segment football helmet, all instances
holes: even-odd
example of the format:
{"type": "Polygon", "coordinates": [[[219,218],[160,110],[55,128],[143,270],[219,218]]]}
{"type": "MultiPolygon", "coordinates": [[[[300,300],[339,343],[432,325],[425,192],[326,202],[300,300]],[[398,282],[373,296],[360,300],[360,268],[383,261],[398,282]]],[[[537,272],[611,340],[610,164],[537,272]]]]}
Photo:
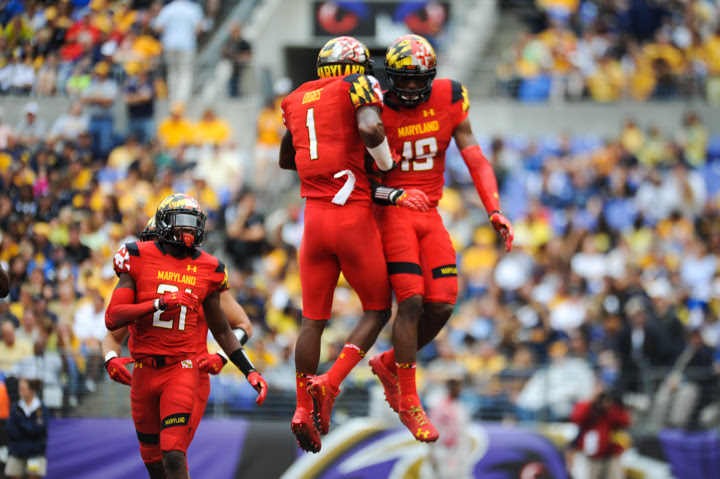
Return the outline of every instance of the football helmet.
{"type": "Polygon", "coordinates": [[[388,48],[385,61],[386,75],[390,91],[401,105],[408,107],[413,107],[426,100],[430,95],[434,78],[436,74],[436,56],[432,46],[424,37],[414,34],[410,34],[398,37],[388,48]],[[409,80],[416,80],[418,84],[408,89],[409,80]]]}
{"type": "Polygon", "coordinates": [[[155,217],[155,230],[157,235],[162,241],[172,244],[183,246],[190,249],[201,245],[204,237],[206,217],[196,200],[188,194],[176,193],[165,198],[158,207],[155,217]]]}
{"type": "Polygon", "coordinates": [[[373,75],[373,69],[368,48],[362,43],[352,37],[346,36],[341,36],[329,40],[319,52],[317,60],[317,71],[319,78],[325,78],[348,75],[354,73],[366,74],[373,75]]]}
{"type": "Polygon", "coordinates": [[[156,221],[155,216],[151,216],[148,221],[144,230],[140,234],[140,239],[142,242],[149,241],[157,237],[156,225],[156,221]]]}

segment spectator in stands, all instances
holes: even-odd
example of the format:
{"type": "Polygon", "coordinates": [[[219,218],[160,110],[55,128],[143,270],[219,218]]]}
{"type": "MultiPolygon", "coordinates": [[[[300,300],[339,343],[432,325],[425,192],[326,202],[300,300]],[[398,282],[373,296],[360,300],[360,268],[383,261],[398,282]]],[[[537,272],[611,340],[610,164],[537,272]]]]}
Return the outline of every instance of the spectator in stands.
{"type": "Polygon", "coordinates": [[[516,400],[518,419],[524,419],[567,420],[576,401],[589,399],[592,395],[595,385],[595,376],[586,358],[578,357],[568,357],[569,348],[566,341],[557,341],[549,347],[550,363],[547,367],[537,370],[523,388],[516,400]],[[573,381],[567,381],[568,377],[572,377],[573,381]]]}
{"type": "Polygon", "coordinates": [[[72,99],[78,99],[83,98],[91,82],[92,78],[88,72],[86,62],[80,61],[72,68],[72,72],[71,74],[65,83],[65,94],[72,99]]]}
{"type": "Polygon", "coordinates": [[[203,12],[199,5],[189,0],[173,0],[160,10],[158,16],[154,20],[154,28],[160,33],[164,59],[167,67],[167,77],[169,96],[170,101],[179,101],[185,103],[190,100],[193,88],[194,60],[197,47],[197,35],[203,30],[203,12]]]}
{"type": "Polygon", "coordinates": [[[15,134],[19,143],[35,151],[45,138],[46,128],[44,120],[38,118],[39,106],[37,102],[33,101],[24,106],[24,117],[15,128],[15,134]]]}
{"type": "Polygon", "coordinates": [[[235,98],[241,95],[243,86],[242,82],[246,72],[246,70],[252,59],[252,48],[249,42],[243,37],[242,26],[238,23],[233,23],[230,28],[230,33],[222,50],[222,57],[231,63],[232,72],[228,84],[228,94],[231,98],[235,98]]]}
{"type": "Polygon", "coordinates": [[[263,217],[257,210],[257,199],[255,193],[247,190],[236,202],[228,207],[225,212],[225,220],[227,236],[226,247],[236,267],[243,271],[252,270],[255,263],[259,260],[264,248],[266,234],[263,217]]]}
{"type": "Polygon", "coordinates": [[[78,265],[90,258],[90,248],[81,242],[80,224],[74,223],[69,226],[68,232],[69,232],[68,244],[64,248],[65,257],[74,264],[78,265]]]}
{"type": "Polygon", "coordinates": [[[10,136],[15,135],[12,127],[4,122],[4,118],[5,114],[4,109],[0,108],[0,150],[5,149],[8,145],[8,140],[10,136]]]}
{"type": "Polygon", "coordinates": [[[24,58],[20,58],[15,64],[12,74],[11,85],[11,92],[16,95],[29,96],[36,84],[36,75],[35,68],[33,64],[33,59],[29,56],[25,56],[24,58]]]}
{"type": "MultiPolygon", "coordinates": [[[[10,300],[7,294],[4,297],[0,298],[0,324],[4,323],[6,320],[11,322],[15,328],[19,327],[19,319],[10,310],[10,300]]],[[[1,271],[0,274],[0,288],[4,288],[3,291],[8,291],[9,293],[10,288],[9,284],[10,280],[8,273],[0,266],[1,271]]]]}
{"type": "Polygon", "coordinates": [[[58,81],[59,59],[56,53],[52,52],[47,55],[47,57],[38,70],[37,75],[36,88],[35,92],[38,97],[43,97],[54,96],[58,91],[58,81]]]}
{"type": "Polygon", "coordinates": [[[110,65],[105,62],[99,62],[94,67],[92,80],[82,96],[89,119],[88,131],[93,136],[93,153],[98,157],[104,158],[112,149],[114,142],[113,134],[114,112],[114,104],[118,94],[118,86],[116,82],[110,75],[110,65]]]}
{"type": "Polygon", "coordinates": [[[170,104],[170,116],[161,121],[157,132],[158,140],[163,148],[168,149],[173,149],[183,145],[192,144],[194,135],[192,124],[185,116],[185,104],[177,101],[170,104]]]}
{"type": "Polygon", "coordinates": [[[52,142],[58,141],[67,142],[76,142],[80,135],[89,131],[89,117],[83,113],[83,106],[81,102],[73,102],[70,107],[69,113],[59,116],[53,124],[48,134],[47,141],[52,142]]]}
{"type": "Polygon", "coordinates": [[[95,382],[100,376],[103,361],[100,354],[102,341],[107,333],[105,326],[105,302],[98,289],[92,288],[87,291],[85,304],[81,304],[75,312],[75,320],[73,324],[73,332],[80,342],[81,349],[85,354],[85,360],[87,364],[85,372],[85,387],[89,392],[94,392],[96,388],[95,382]]]}
{"type": "Polygon", "coordinates": [[[602,391],[591,400],[578,402],[574,408],[570,419],[580,428],[574,445],[577,450],[588,458],[587,479],[623,479],[625,475],[620,460],[620,456],[629,443],[626,430],[630,424],[630,415],[617,393],[602,391]]]}
{"type": "Polygon", "coordinates": [[[15,327],[10,320],[5,320],[0,327],[0,331],[2,335],[0,339],[0,371],[8,371],[17,363],[25,357],[32,354],[32,347],[31,343],[15,338],[15,327]]]}
{"type": "Polygon", "coordinates": [[[215,111],[211,108],[207,108],[203,113],[202,118],[195,124],[193,128],[195,132],[195,142],[199,145],[221,145],[227,143],[231,138],[231,133],[229,124],[224,120],[215,116],[215,111]]]}
{"type": "Polygon", "coordinates": [[[155,133],[154,122],[154,114],[156,94],[154,86],[144,65],[134,61],[132,64],[125,65],[128,75],[123,87],[124,99],[127,108],[128,128],[128,134],[134,136],[143,144],[148,143],[155,133]]]}
{"type": "Polygon", "coordinates": [[[24,378],[39,381],[43,386],[39,396],[43,403],[49,408],[57,410],[61,409],[63,405],[63,392],[64,386],[61,382],[62,378],[62,373],[67,370],[60,355],[56,352],[49,352],[46,348],[49,337],[46,333],[42,333],[34,343],[33,354],[24,358],[14,365],[8,374],[18,378],[24,378]]]}
{"type": "Polygon", "coordinates": [[[45,477],[47,470],[46,454],[48,433],[48,424],[51,417],[48,409],[39,398],[37,394],[40,385],[38,381],[22,378],[19,382],[19,389],[20,399],[17,404],[13,405],[7,425],[8,434],[10,441],[8,449],[9,454],[4,473],[11,479],[21,479],[26,476],[32,479],[45,477]]]}
{"type": "Polygon", "coordinates": [[[714,400],[717,389],[717,375],[713,369],[714,351],[705,343],[700,330],[694,329],[688,333],[687,346],[675,362],[670,373],[665,377],[654,398],[649,420],[651,427],[658,429],[664,427],[699,429],[700,424],[700,414],[703,408],[714,400]]]}

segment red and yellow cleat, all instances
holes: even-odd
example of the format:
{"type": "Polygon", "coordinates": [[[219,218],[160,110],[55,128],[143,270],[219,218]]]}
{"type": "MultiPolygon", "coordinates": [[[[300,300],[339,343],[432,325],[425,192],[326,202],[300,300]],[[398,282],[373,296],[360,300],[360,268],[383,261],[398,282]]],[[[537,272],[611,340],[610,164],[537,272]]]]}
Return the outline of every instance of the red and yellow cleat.
{"type": "Polygon", "coordinates": [[[312,396],[314,409],[313,413],[317,428],[320,434],[324,435],[328,433],[330,420],[335,400],[341,390],[333,388],[330,384],[330,380],[326,373],[308,380],[308,393],[312,396]]]}
{"type": "Polygon", "coordinates": [[[304,408],[298,407],[291,422],[291,429],[296,438],[297,443],[300,448],[307,452],[318,453],[321,449],[321,439],[311,415],[311,413],[304,408]]]}
{"type": "Polygon", "coordinates": [[[372,371],[379,379],[383,387],[386,401],[393,410],[393,411],[398,412],[400,399],[400,387],[398,379],[398,376],[385,366],[381,358],[381,353],[373,357],[369,360],[369,364],[372,371]]]}
{"type": "Polygon", "coordinates": [[[429,443],[434,442],[439,438],[439,433],[433,424],[429,421],[418,397],[408,397],[403,402],[398,413],[401,421],[408,429],[412,433],[416,440],[429,443]]]}

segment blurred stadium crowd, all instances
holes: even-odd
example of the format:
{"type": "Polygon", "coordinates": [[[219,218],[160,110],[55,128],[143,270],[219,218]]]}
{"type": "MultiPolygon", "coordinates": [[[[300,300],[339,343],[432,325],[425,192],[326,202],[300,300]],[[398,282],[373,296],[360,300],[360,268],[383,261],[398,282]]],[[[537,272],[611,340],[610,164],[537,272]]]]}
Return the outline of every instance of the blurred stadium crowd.
{"type": "MultiPolygon", "coordinates": [[[[430,403],[450,376],[464,380],[463,398],[475,416],[487,419],[566,420],[575,401],[591,398],[600,387],[624,393],[629,403],[650,419],[646,424],[700,427],[711,423],[720,359],[720,278],[717,274],[720,245],[720,141],[697,114],[689,111],[672,135],[651,126],[646,132],[629,118],[614,137],[570,136],[479,138],[497,173],[503,208],[515,226],[516,238],[512,253],[506,255],[489,225],[459,153],[448,152],[446,192],[439,207],[458,251],[460,293],[455,313],[444,333],[419,354],[419,379],[430,403]]],[[[253,320],[255,333],[247,350],[271,386],[270,394],[294,396],[293,350],[302,309],[297,257],[302,231],[302,204],[291,180],[276,175],[275,164],[283,127],[278,108],[280,96],[259,113],[256,148],[248,153],[234,144],[227,124],[209,109],[196,122],[186,117],[183,103],[173,102],[167,119],[149,108],[124,132],[107,137],[93,119],[93,108],[132,107],[136,87],[117,85],[108,103],[88,101],[88,94],[48,126],[37,117],[43,102],[29,99],[19,125],[0,124],[0,262],[11,274],[11,295],[0,303],[0,368],[11,396],[13,379],[28,375],[44,380],[43,397],[47,405],[61,414],[70,412],[103,382],[108,382],[100,355],[100,341],[105,334],[104,309],[116,282],[111,258],[120,243],[134,241],[161,199],[178,190],[195,196],[209,216],[209,236],[204,248],[227,261],[232,292],[253,320]]],[[[123,25],[127,34],[146,17],[117,1],[112,14],[97,0],[75,9],[72,2],[35,2],[17,14],[4,2],[3,39],[14,53],[7,62],[44,66],[73,45],[70,28],[107,18],[111,28],[94,27],[105,40],[123,25]],[[51,44],[38,62],[42,37],[51,44]],[[51,33],[66,28],[62,39],[51,33]]],[[[341,277],[322,353],[328,362],[337,356],[344,338],[361,315],[360,302],[341,277]]],[[[243,401],[253,395],[227,371],[214,383],[211,401],[243,401]]],[[[375,382],[368,367],[358,367],[349,378],[347,389],[367,391],[375,382]]],[[[580,40],[605,42],[604,57],[615,63],[607,31],[590,28],[590,21],[580,40]]],[[[96,57],[88,88],[106,80],[110,64],[96,57]]],[[[575,35],[555,26],[551,32],[574,44],[575,35]]],[[[389,327],[374,348],[390,348],[389,327]]],[[[596,18],[620,17],[611,10],[596,18]]],[[[70,67],[66,92],[76,69],[70,67]]],[[[663,35],[674,38],[671,23],[663,35]]]]}
{"type": "Polygon", "coordinates": [[[598,102],[614,102],[630,99],[634,100],[684,98],[706,98],[714,102],[720,101],[720,34],[717,3],[707,0],[650,2],[635,0],[622,2],[565,0],[537,0],[531,14],[526,15],[525,30],[496,69],[497,92],[526,101],[543,101],[549,98],[577,100],[589,98],[598,102]]]}

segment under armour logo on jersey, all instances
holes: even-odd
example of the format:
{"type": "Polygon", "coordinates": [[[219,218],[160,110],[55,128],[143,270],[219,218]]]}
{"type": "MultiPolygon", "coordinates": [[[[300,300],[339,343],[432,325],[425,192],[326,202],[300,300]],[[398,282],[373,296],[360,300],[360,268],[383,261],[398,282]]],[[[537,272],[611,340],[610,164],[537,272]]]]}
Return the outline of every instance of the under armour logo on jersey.
{"type": "Polygon", "coordinates": [[[423,110],[423,113],[424,117],[431,116],[435,116],[434,109],[430,108],[432,109],[427,110],[423,110]]]}
{"type": "Polygon", "coordinates": [[[187,265],[187,271],[190,271],[197,272],[197,266],[189,265],[187,265]]]}

